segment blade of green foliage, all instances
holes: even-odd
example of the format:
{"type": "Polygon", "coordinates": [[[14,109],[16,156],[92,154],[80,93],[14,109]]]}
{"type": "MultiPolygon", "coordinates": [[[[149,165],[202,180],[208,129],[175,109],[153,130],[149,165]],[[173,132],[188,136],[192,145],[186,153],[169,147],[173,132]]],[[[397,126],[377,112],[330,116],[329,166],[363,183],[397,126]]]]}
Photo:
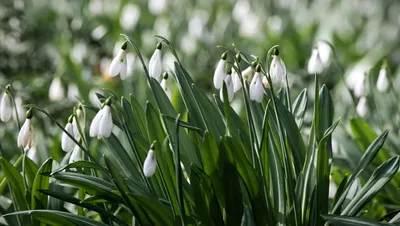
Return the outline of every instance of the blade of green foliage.
{"type": "Polygon", "coordinates": [[[374,221],[361,218],[350,217],[346,216],[342,216],[327,214],[322,216],[325,220],[331,223],[336,226],[388,226],[393,224],[391,224],[379,222],[374,221]]]}
{"type": "Polygon", "coordinates": [[[43,173],[47,173],[51,172],[52,168],[52,158],[48,158],[42,165],[37,172],[34,181],[32,188],[31,208],[32,210],[39,209],[43,209],[47,208],[48,198],[47,196],[37,190],[44,190],[48,189],[49,185],[50,178],[46,176],[43,175],[43,173]]]}
{"type": "Polygon", "coordinates": [[[61,172],[67,169],[80,168],[86,168],[99,170],[98,166],[95,163],[87,161],[81,160],[80,161],[76,161],[68,164],[62,167],[61,167],[53,172],[51,173],[53,174],[57,174],[55,173],[61,172]]]}
{"type": "Polygon", "coordinates": [[[293,115],[295,118],[296,123],[298,127],[298,128],[302,128],[303,121],[304,119],[304,114],[305,116],[308,100],[307,93],[307,89],[304,89],[298,96],[294,102],[292,107],[293,115]]]}
{"type": "Polygon", "coordinates": [[[39,168],[30,158],[26,157],[25,160],[25,164],[24,168],[25,178],[28,186],[28,190],[31,190],[32,186],[34,182],[35,177],[39,168]]]}

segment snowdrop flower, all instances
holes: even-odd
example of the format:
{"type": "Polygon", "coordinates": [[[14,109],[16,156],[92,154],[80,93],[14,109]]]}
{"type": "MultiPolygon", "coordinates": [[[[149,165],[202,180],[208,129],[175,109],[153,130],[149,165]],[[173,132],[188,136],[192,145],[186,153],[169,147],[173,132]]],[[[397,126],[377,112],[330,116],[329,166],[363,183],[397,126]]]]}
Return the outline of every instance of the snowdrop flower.
{"type": "Polygon", "coordinates": [[[32,109],[29,109],[26,114],[26,119],[19,133],[17,141],[18,145],[18,147],[24,148],[25,151],[29,150],[32,145],[33,135],[33,131],[32,127],[31,120],[33,116],[32,109]]]}
{"type": "Polygon", "coordinates": [[[59,101],[63,99],[64,99],[64,88],[62,85],[61,80],[59,77],[55,77],[52,81],[50,85],[49,92],[49,99],[52,101],[59,101]]]}
{"type": "Polygon", "coordinates": [[[14,120],[17,121],[17,117],[18,115],[18,120],[25,120],[25,110],[22,106],[22,98],[20,97],[16,97],[15,100],[16,107],[17,111],[14,111],[13,114],[14,120]]]}
{"type": "Polygon", "coordinates": [[[163,77],[163,81],[162,79],[160,86],[161,84],[161,87],[165,92],[168,98],[171,100],[172,94],[171,89],[168,82],[168,73],[164,73],[163,77]]]}
{"type": "MultiPolygon", "coordinates": [[[[234,93],[235,93],[241,89],[242,87],[241,79],[240,79],[239,75],[233,67],[231,68],[232,72],[232,80],[234,89],[234,93]]],[[[240,64],[241,60],[241,56],[240,53],[237,53],[236,58],[238,63],[240,64]]],[[[236,68],[240,69],[238,64],[235,61],[235,64],[236,68]]]]}
{"type": "MultiPolygon", "coordinates": [[[[67,152],[72,151],[75,145],[74,141],[70,138],[66,132],[63,132],[61,142],[61,146],[63,151],[67,152]]],[[[68,120],[68,122],[66,126],[65,125],[65,130],[70,134],[73,136],[74,136],[74,130],[72,122],[73,120],[73,116],[70,116],[68,120]]]]}
{"type": "MultiPolygon", "coordinates": [[[[229,69],[227,74],[224,80],[225,85],[226,85],[228,97],[229,102],[231,102],[233,100],[234,94],[234,88],[232,79],[231,74],[231,70],[229,69]]],[[[220,98],[222,102],[224,101],[223,92],[223,85],[220,90],[220,98]]]]}
{"type": "Polygon", "coordinates": [[[323,41],[319,41],[317,44],[318,52],[321,60],[325,68],[326,67],[327,67],[329,63],[331,55],[332,55],[332,48],[327,42],[323,41]]]}
{"type": "Polygon", "coordinates": [[[104,137],[109,137],[111,134],[113,125],[110,104],[111,106],[111,100],[110,98],[105,101],[104,106],[96,115],[93,120],[90,126],[89,136],[93,137],[97,137],[99,139],[100,139],[104,137]]]}
{"type": "Polygon", "coordinates": [[[83,152],[79,146],[77,145],[76,145],[72,152],[68,162],[70,164],[77,161],[83,160],[83,152]]]}
{"type": "Polygon", "coordinates": [[[155,78],[159,83],[161,80],[162,65],[161,54],[162,44],[161,42],[157,44],[156,49],[151,58],[149,62],[149,76],[155,78]]]}
{"type": "Polygon", "coordinates": [[[263,76],[262,81],[265,88],[269,88],[270,86],[268,80],[266,76],[263,76]]]}
{"type": "Polygon", "coordinates": [[[127,76],[127,62],[126,57],[127,41],[122,44],[121,48],[115,57],[112,61],[109,68],[109,73],[110,77],[114,77],[120,74],[121,80],[125,80],[127,76]]]}
{"type": "MultiPolygon", "coordinates": [[[[8,122],[10,119],[13,113],[12,101],[10,95],[9,96],[8,92],[4,92],[4,93],[1,100],[0,107],[0,117],[1,121],[6,122],[8,122]]],[[[10,86],[6,86],[8,87],[6,89],[10,90],[10,86]]]]}
{"type": "Polygon", "coordinates": [[[251,81],[252,77],[254,73],[254,71],[252,67],[253,66],[251,66],[247,67],[243,72],[242,70],[242,75],[244,80],[251,81]]]}
{"type": "Polygon", "coordinates": [[[389,88],[390,83],[389,80],[387,73],[387,71],[386,66],[387,68],[386,61],[382,66],[379,72],[379,73],[376,86],[377,86],[377,90],[380,92],[386,92],[389,88]]]}
{"type": "Polygon", "coordinates": [[[310,58],[308,64],[308,73],[311,74],[320,74],[322,73],[324,69],[324,65],[323,64],[320,56],[319,51],[317,48],[313,48],[311,57],[310,58]]]}
{"type": "Polygon", "coordinates": [[[79,138],[80,135],[79,130],[78,124],[77,121],[79,122],[79,126],[83,127],[82,126],[84,125],[83,116],[82,106],[80,105],[78,105],[78,108],[76,110],[74,116],[73,114],[72,124],[74,136],[75,138],[79,138]]]}
{"type": "Polygon", "coordinates": [[[220,61],[219,61],[215,71],[214,74],[213,80],[214,86],[217,89],[221,89],[223,82],[226,76],[225,67],[226,66],[227,52],[224,52],[221,56],[221,57],[220,61]]]}
{"type": "Polygon", "coordinates": [[[354,94],[356,97],[360,97],[365,95],[366,93],[366,72],[362,77],[361,79],[357,80],[354,86],[354,94]]]}
{"type": "Polygon", "coordinates": [[[279,51],[276,47],[274,50],[273,58],[270,66],[270,70],[269,72],[273,82],[275,83],[275,82],[279,84],[283,84],[285,83],[286,73],[286,67],[279,55],[279,51]]]}
{"type": "Polygon", "coordinates": [[[366,116],[368,112],[368,108],[367,99],[364,95],[363,97],[361,97],[356,107],[356,111],[359,116],[364,117],[366,116]]]}
{"type": "Polygon", "coordinates": [[[27,155],[27,157],[31,159],[31,160],[37,164],[39,164],[39,162],[38,153],[36,148],[35,145],[31,145],[33,146],[28,150],[27,155]]]}
{"type": "Polygon", "coordinates": [[[252,100],[260,103],[262,101],[264,93],[264,86],[261,77],[262,76],[260,73],[261,70],[259,65],[257,65],[256,70],[256,72],[251,82],[250,87],[250,99],[252,100]]]}
{"type": "Polygon", "coordinates": [[[154,146],[152,145],[149,150],[146,158],[143,165],[143,170],[145,177],[150,177],[154,175],[156,169],[157,163],[155,153],[153,149],[154,149],[154,146]]]}
{"type": "Polygon", "coordinates": [[[329,198],[333,199],[335,195],[337,190],[337,186],[332,178],[331,174],[329,177],[329,198]]]}

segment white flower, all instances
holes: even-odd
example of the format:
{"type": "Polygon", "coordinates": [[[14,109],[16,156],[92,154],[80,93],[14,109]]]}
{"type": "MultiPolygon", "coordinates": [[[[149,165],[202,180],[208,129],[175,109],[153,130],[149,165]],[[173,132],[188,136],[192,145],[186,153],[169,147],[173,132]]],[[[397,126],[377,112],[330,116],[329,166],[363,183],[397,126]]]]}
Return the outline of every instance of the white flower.
{"type": "Polygon", "coordinates": [[[388,77],[386,68],[381,68],[379,72],[379,73],[376,86],[377,86],[377,90],[380,92],[386,92],[389,88],[390,82],[388,77]]]}
{"type": "Polygon", "coordinates": [[[49,99],[52,101],[59,101],[63,99],[64,99],[64,88],[62,85],[61,80],[59,77],[55,77],[50,85],[49,92],[49,99]]]}
{"type": "Polygon", "coordinates": [[[329,179],[329,198],[333,199],[335,195],[337,190],[337,186],[332,178],[331,174],[329,177],[330,181],[329,179]]]}
{"type": "Polygon", "coordinates": [[[8,122],[10,119],[12,115],[13,111],[12,103],[11,98],[7,92],[5,92],[2,97],[2,99],[0,105],[0,119],[4,122],[8,122]]]}
{"type": "Polygon", "coordinates": [[[319,52],[320,51],[316,48],[315,47],[312,51],[312,54],[309,60],[308,65],[308,73],[311,74],[318,74],[322,73],[324,69],[324,65],[323,65],[319,52]]]}
{"type": "Polygon", "coordinates": [[[151,58],[149,62],[149,75],[154,78],[158,81],[160,82],[161,80],[162,65],[161,54],[162,44],[160,43],[158,43],[156,49],[151,58]]]}
{"type": "Polygon", "coordinates": [[[354,94],[356,97],[360,97],[365,95],[366,93],[366,74],[364,74],[361,79],[356,80],[356,83],[354,85],[354,94]]]}
{"type": "Polygon", "coordinates": [[[83,153],[81,149],[78,145],[76,145],[72,152],[68,162],[70,164],[77,161],[83,160],[83,153]]]}
{"type": "Polygon", "coordinates": [[[32,116],[30,110],[28,110],[26,119],[19,133],[17,143],[18,143],[18,147],[24,148],[25,151],[30,149],[30,148],[32,145],[33,136],[33,132],[32,128],[31,121],[32,116]]]}
{"type": "Polygon", "coordinates": [[[262,101],[264,93],[264,86],[261,77],[260,72],[256,72],[251,82],[250,87],[250,99],[252,100],[260,103],[262,101]]]}
{"type": "MultiPolygon", "coordinates": [[[[71,151],[74,147],[75,145],[74,141],[70,138],[66,132],[63,132],[61,142],[61,146],[63,151],[67,152],[71,151]]],[[[65,126],[65,130],[70,134],[73,136],[74,136],[74,130],[72,122],[71,124],[72,118],[73,116],[72,115],[68,121],[67,125],[65,126]]]]}
{"type": "Polygon", "coordinates": [[[317,46],[320,58],[325,68],[326,67],[327,67],[329,63],[330,58],[332,53],[332,49],[330,45],[327,42],[323,41],[319,41],[317,44],[317,46]]]}
{"type": "Polygon", "coordinates": [[[18,115],[18,119],[22,121],[25,120],[25,110],[22,106],[22,99],[21,97],[17,97],[16,96],[15,101],[17,112],[13,111],[13,114],[14,120],[17,120],[17,117],[18,115]]]}
{"type": "Polygon", "coordinates": [[[143,170],[144,174],[146,177],[150,177],[154,175],[156,169],[157,163],[155,153],[153,149],[150,149],[144,162],[143,166],[143,170]]]}
{"type": "Polygon", "coordinates": [[[91,123],[90,128],[90,129],[89,133],[90,137],[98,137],[99,135],[99,129],[100,121],[102,117],[103,113],[103,109],[100,109],[98,113],[96,114],[91,123]]]}
{"type": "Polygon", "coordinates": [[[36,148],[34,144],[27,152],[27,157],[31,159],[31,160],[37,164],[39,164],[39,162],[38,153],[36,148]]]}
{"type": "Polygon", "coordinates": [[[254,72],[251,66],[250,66],[247,68],[243,71],[242,70],[242,75],[244,79],[244,80],[251,81],[252,77],[252,76],[254,72]]]}
{"type": "Polygon", "coordinates": [[[162,80],[160,85],[161,87],[165,92],[168,98],[171,100],[172,94],[172,92],[168,82],[168,75],[166,72],[163,77],[163,80],[162,80]]]}
{"type": "Polygon", "coordinates": [[[357,105],[356,110],[358,115],[362,117],[365,117],[367,115],[368,111],[368,107],[367,100],[365,96],[361,97],[357,105]]]}
{"type": "Polygon", "coordinates": [[[117,54],[112,61],[109,68],[109,73],[110,77],[114,77],[120,74],[121,80],[125,80],[127,76],[127,65],[126,54],[127,42],[124,42],[121,47],[121,48],[117,54]]]}
{"type": "Polygon", "coordinates": [[[270,86],[268,80],[266,76],[263,76],[262,81],[265,88],[269,88],[270,86]]]}
{"type": "Polygon", "coordinates": [[[223,82],[226,76],[225,68],[226,64],[227,53],[226,52],[222,54],[221,58],[218,63],[218,64],[214,73],[213,80],[214,87],[217,89],[221,89],[223,82]]]}
{"type": "MultiPolygon", "coordinates": [[[[224,80],[225,85],[226,85],[228,97],[229,102],[231,102],[233,100],[234,94],[234,90],[232,78],[230,74],[228,74],[224,80]]],[[[224,101],[223,92],[223,90],[221,86],[220,93],[220,98],[222,102],[224,101]]]]}
{"type": "Polygon", "coordinates": [[[111,111],[111,110],[110,106],[106,104],[103,109],[103,111],[101,119],[99,123],[99,127],[98,136],[99,139],[103,137],[109,137],[111,134],[113,126],[111,111]]]}
{"type": "Polygon", "coordinates": [[[241,89],[242,87],[241,79],[240,78],[238,74],[234,69],[235,68],[230,69],[232,70],[232,75],[233,89],[235,93],[241,89]]]}
{"type": "Polygon", "coordinates": [[[270,75],[272,79],[273,82],[279,84],[283,84],[285,83],[286,73],[286,67],[279,55],[279,52],[276,48],[275,50],[275,55],[271,56],[273,57],[270,67],[270,75]]]}

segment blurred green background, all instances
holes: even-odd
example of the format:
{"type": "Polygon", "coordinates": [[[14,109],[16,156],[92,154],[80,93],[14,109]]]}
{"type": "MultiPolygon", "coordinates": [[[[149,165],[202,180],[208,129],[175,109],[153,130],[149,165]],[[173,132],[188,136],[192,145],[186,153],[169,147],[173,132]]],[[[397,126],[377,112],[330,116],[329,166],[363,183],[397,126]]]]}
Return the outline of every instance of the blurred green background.
{"type": "MultiPolygon", "coordinates": [[[[128,47],[128,78],[123,82],[117,77],[111,79],[108,75],[108,67],[112,58],[124,40],[120,33],[128,35],[137,43],[147,63],[159,40],[153,36],[157,34],[167,38],[177,50],[184,66],[202,89],[208,90],[210,95],[217,92],[212,86],[212,77],[217,63],[223,51],[218,45],[231,46],[233,42],[244,53],[254,55],[265,61],[266,52],[274,45],[280,45],[281,56],[287,67],[293,100],[303,88],[310,88],[310,108],[312,99],[313,76],[306,73],[307,63],[314,45],[320,40],[326,40],[334,46],[337,58],[320,77],[320,83],[326,83],[333,95],[336,113],[335,118],[342,117],[340,128],[333,134],[336,144],[335,163],[345,169],[352,169],[365,149],[357,129],[366,120],[369,129],[369,138],[385,129],[391,130],[384,158],[399,153],[400,117],[398,113],[399,107],[396,88],[400,83],[400,38],[400,0],[318,0],[314,1],[286,0],[267,1],[255,0],[228,1],[224,0],[151,0],[147,1],[101,0],[1,0],[0,6],[0,84],[2,88],[11,83],[18,104],[33,103],[45,108],[59,121],[65,123],[79,99],[90,105],[98,105],[95,92],[103,93],[102,87],[108,89],[119,95],[133,94],[142,104],[150,97],[143,69],[132,48],[128,47]],[[369,72],[368,86],[369,114],[362,119],[354,119],[355,107],[341,79],[344,75],[350,88],[365,72],[369,72]],[[387,59],[394,89],[384,94],[375,92],[375,82],[383,59],[387,59]],[[61,80],[61,86],[53,85],[60,92],[54,97],[49,90],[55,78],[61,80]]],[[[35,122],[35,144],[37,161],[42,161],[50,156],[59,161],[63,155],[60,146],[61,131],[42,115],[37,115],[35,122]]],[[[8,159],[16,156],[19,152],[16,146],[16,123],[0,123],[1,143],[8,159]]],[[[164,47],[163,52],[164,71],[168,71],[173,65],[173,55],[164,47]]],[[[237,96],[232,104],[240,111],[242,104],[237,96]]],[[[306,120],[302,132],[307,136],[307,127],[310,122],[306,120]]],[[[174,93],[176,105],[179,106],[179,94],[174,93]]],[[[20,119],[24,114],[24,110],[20,108],[20,119]]],[[[361,126],[361,131],[367,130],[361,126]]]]}

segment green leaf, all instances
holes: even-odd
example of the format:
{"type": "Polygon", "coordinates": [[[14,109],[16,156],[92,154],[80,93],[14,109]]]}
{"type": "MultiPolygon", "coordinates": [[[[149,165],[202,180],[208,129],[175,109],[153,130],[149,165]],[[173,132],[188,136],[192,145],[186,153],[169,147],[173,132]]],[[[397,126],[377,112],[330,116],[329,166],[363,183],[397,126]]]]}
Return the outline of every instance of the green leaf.
{"type": "Polygon", "coordinates": [[[367,182],[342,212],[341,215],[345,215],[354,216],[359,213],[360,210],[376,195],[383,186],[390,181],[397,172],[399,165],[400,161],[399,160],[399,155],[390,159],[377,168],[367,182]]]}
{"type": "Polygon", "coordinates": [[[340,216],[336,215],[327,214],[321,216],[327,221],[331,223],[336,226],[385,226],[394,225],[392,224],[391,224],[379,222],[374,221],[361,218],[344,216],[340,216]]]}
{"type": "Polygon", "coordinates": [[[32,195],[31,208],[32,210],[39,209],[43,209],[47,208],[48,198],[47,196],[37,190],[44,190],[48,189],[49,185],[49,182],[50,178],[46,176],[43,175],[43,173],[47,173],[51,172],[52,168],[52,158],[50,158],[45,161],[37,172],[34,181],[32,188],[32,195]]]}
{"type": "Polygon", "coordinates": [[[76,161],[72,163],[70,163],[58,169],[53,172],[51,173],[53,174],[57,174],[55,173],[61,172],[67,169],[78,168],[87,168],[99,170],[99,168],[95,163],[87,161],[81,160],[80,161],[76,161]]]}
{"type": "Polygon", "coordinates": [[[30,187],[31,189],[34,182],[34,179],[36,175],[39,168],[31,159],[25,156],[25,168],[24,170],[25,174],[25,178],[28,186],[28,190],[30,190],[30,187]]]}
{"type": "Polygon", "coordinates": [[[293,115],[295,118],[296,123],[299,128],[301,128],[303,123],[305,112],[306,114],[306,110],[308,101],[307,93],[307,89],[304,89],[298,96],[294,102],[292,107],[293,115]]]}

